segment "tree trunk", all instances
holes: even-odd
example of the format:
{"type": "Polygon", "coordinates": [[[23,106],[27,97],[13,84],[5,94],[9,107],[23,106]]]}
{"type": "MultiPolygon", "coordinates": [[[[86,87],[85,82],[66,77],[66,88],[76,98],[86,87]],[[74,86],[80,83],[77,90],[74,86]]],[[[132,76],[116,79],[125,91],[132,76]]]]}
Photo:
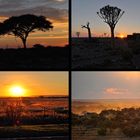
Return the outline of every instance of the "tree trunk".
{"type": "Polygon", "coordinates": [[[90,40],[91,38],[91,31],[89,27],[88,29],[88,34],[90,40]]]}
{"type": "Polygon", "coordinates": [[[24,49],[26,49],[27,48],[26,43],[27,38],[21,38],[22,40],[24,49]]]}
{"type": "Polygon", "coordinates": [[[110,27],[111,29],[111,38],[114,39],[114,27],[110,27]]]}
{"type": "Polygon", "coordinates": [[[110,27],[111,29],[111,46],[114,47],[115,45],[115,41],[114,38],[115,40],[114,35],[114,27],[110,27]]]}
{"type": "Polygon", "coordinates": [[[26,49],[26,39],[23,40],[24,49],[26,49]]]}

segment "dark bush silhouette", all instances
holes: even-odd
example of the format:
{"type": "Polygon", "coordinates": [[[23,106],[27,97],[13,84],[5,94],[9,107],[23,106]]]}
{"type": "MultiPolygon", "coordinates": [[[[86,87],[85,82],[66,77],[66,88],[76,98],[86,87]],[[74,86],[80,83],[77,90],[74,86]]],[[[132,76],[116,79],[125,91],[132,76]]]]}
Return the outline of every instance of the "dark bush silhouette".
{"type": "Polygon", "coordinates": [[[45,31],[50,29],[53,28],[52,23],[50,21],[46,20],[47,19],[43,16],[39,16],[27,14],[26,15],[16,16],[11,17],[3,22],[3,24],[0,24],[0,32],[3,36],[3,34],[8,34],[12,35],[12,34],[17,37],[18,37],[22,40],[24,47],[25,49],[26,47],[26,41],[29,34],[29,33],[34,32],[36,31],[34,30],[38,30],[45,31]]]}
{"type": "Polygon", "coordinates": [[[90,40],[91,38],[91,30],[89,25],[91,24],[88,22],[87,23],[86,27],[85,25],[81,25],[82,28],[86,28],[88,31],[88,36],[90,40]]]}
{"type": "Polygon", "coordinates": [[[106,128],[102,128],[98,129],[97,133],[99,134],[97,135],[105,136],[107,132],[106,128]]]}
{"type": "Polygon", "coordinates": [[[123,11],[117,7],[113,7],[113,6],[108,5],[100,9],[100,11],[96,13],[98,14],[100,18],[104,20],[104,22],[108,24],[111,30],[111,37],[113,41],[114,39],[114,31],[115,27],[119,20],[122,16],[124,13],[124,11],[123,11]]]}
{"type": "Polygon", "coordinates": [[[32,46],[34,47],[32,48],[41,49],[45,48],[46,47],[40,44],[36,44],[32,46]]]}
{"type": "Polygon", "coordinates": [[[12,125],[19,125],[20,123],[20,119],[21,121],[22,114],[24,110],[24,108],[21,101],[19,100],[20,101],[10,102],[12,103],[7,103],[7,105],[5,107],[5,112],[8,123],[12,125]]]}
{"type": "Polygon", "coordinates": [[[80,35],[80,32],[76,32],[76,35],[79,39],[80,35]]]}

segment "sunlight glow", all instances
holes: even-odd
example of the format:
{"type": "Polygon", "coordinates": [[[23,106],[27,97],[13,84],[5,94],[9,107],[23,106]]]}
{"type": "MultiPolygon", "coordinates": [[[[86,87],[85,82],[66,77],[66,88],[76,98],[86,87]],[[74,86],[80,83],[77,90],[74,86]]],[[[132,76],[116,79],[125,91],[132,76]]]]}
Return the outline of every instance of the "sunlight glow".
{"type": "Polygon", "coordinates": [[[23,87],[16,85],[18,86],[13,86],[9,89],[10,91],[10,95],[14,97],[20,97],[25,95],[25,91],[23,87]]]}
{"type": "Polygon", "coordinates": [[[122,34],[121,33],[120,38],[124,38],[124,35],[122,34]]]}

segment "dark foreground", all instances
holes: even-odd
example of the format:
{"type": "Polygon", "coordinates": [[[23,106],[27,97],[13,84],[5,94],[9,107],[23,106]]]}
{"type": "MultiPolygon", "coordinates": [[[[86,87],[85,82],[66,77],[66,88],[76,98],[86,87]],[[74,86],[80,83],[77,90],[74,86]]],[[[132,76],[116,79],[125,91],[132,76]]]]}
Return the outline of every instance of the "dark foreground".
{"type": "Polygon", "coordinates": [[[56,139],[63,140],[67,140],[69,135],[68,125],[66,124],[50,124],[48,125],[27,125],[12,127],[10,126],[0,127],[0,139],[9,140],[28,140],[26,139],[31,140],[58,140],[56,139]]]}
{"type": "Polygon", "coordinates": [[[37,48],[19,49],[0,49],[0,70],[66,70],[68,69],[69,59],[69,47],[48,47],[46,48],[37,48]]]}
{"type": "Polygon", "coordinates": [[[31,140],[67,140],[70,138],[67,136],[53,136],[51,137],[35,137],[21,138],[3,138],[1,139],[0,137],[0,140],[28,140],[26,139],[31,140]]]}
{"type": "Polygon", "coordinates": [[[115,41],[115,43],[113,47],[111,46],[111,42],[110,38],[94,38],[90,40],[86,38],[72,38],[72,69],[75,70],[135,70],[140,68],[140,60],[139,62],[140,56],[140,40],[132,40],[116,38],[115,41]]]}

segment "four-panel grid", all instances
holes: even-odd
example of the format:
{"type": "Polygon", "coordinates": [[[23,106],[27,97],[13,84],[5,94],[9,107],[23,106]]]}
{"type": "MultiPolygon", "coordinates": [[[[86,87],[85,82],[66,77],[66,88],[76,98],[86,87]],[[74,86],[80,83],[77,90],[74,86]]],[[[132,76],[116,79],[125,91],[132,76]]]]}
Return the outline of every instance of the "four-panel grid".
{"type": "Polygon", "coordinates": [[[92,140],[121,140],[140,139],[140,90],[139,86],[140,80],[140,75],[139,71],[140,65],[140,36],[139,25],[140,21],[138,15],[140,2],[136,0],[120,0],[116,1],[112,0],[106,0],[102,1],[96,0],[6,0],[0,0],[0,84],[0,139],[3,140],[92,140]]]}

